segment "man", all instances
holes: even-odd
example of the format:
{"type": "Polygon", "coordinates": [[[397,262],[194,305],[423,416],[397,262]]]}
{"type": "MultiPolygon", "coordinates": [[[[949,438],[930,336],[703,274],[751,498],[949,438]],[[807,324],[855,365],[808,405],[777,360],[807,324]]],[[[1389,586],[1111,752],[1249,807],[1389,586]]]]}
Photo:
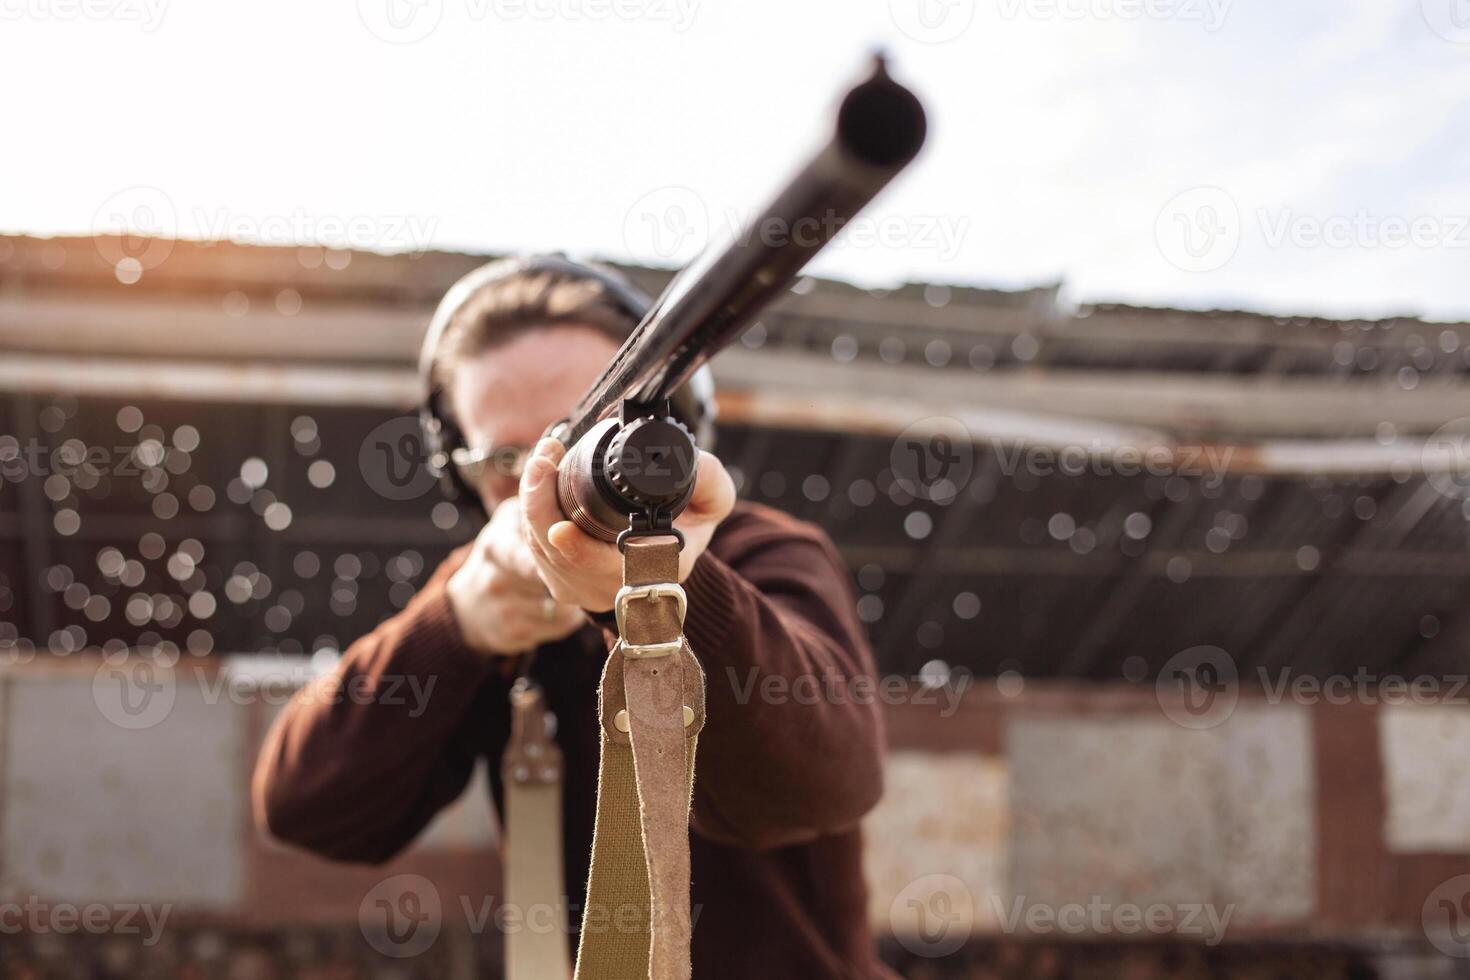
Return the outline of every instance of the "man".
{"type": "MultiPolygon", "coordinates": [[[[437,678],[427,709],[414,718],[409,706],[299,694],[282,713],[263,746],[253,786],[257,820],[278,838],[341,860],[381,862],[399,853],[466,785],[479,758],[488,758],[497,807],[503,803],[498,764],[509,737],[511,685],[527,659],[559,724],[556,737],[565,758],[564,826],[566,894],[578,911],[585,891],[594,813],[599,744],[597,684],[612,634],[604,626],[621,580],[620,553],[565,521],[555,497],[556,465],[566,447],[537,437],[595,380],[635,321],[612,291],[630,287],[607,272],[534,259],[506,270],[480,270],[450,292],[436,317],[444,326],[429,352],[429,386],[476,460],[496,462],[462,471],[492,517],[474,542],[449,556],[407,608],[349,647],[326,684],[368,691],[387,678],[437,678]]],[[[881,795],[882,729],[877,707],[844,695],[854,678],[875,673],[842,563],[820,530],[762,506],[736,502],[731,479],[714,455],[701,454],[692,501],[675,524],[685,535],[679,575],[689,600],[684,632],[708,675],[707,721],[699,739],[691,824],[694,977],[701,978],[884,978],[867,926],[859,821],[881,795]]]]}

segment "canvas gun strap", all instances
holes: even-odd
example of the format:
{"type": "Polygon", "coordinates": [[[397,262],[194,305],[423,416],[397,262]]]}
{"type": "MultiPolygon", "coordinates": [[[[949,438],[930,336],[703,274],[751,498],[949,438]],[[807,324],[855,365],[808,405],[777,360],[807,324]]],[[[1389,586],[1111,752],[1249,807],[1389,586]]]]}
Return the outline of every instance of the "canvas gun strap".
{"type": "Polygon", "coordinates": [[[691,974],[690,863],[688,829],[697,736],[705,720],[704,674],[682,634],[686,598],[678,582],[679,544],[668,537],[627,541],[624,553],[624,584],[616,603],[619,638],[605,665],[600,688],[601,758],[592,856],[576,971],[577,980],[688,980],[691,974]]]}
{"type": "Polygon", "coordinates": [[[511,692],[512,733],[502,760],[501,773],[505,799],[507,845],[505,849],[505,904],[517,913],[517,927],[505,929],[505,975],[513,980],[560,979],[571,976],[562,857],[562,785],[564,768],[562,754],[551,734],[551,721],[540,686],[523,676],[511,692]]]}

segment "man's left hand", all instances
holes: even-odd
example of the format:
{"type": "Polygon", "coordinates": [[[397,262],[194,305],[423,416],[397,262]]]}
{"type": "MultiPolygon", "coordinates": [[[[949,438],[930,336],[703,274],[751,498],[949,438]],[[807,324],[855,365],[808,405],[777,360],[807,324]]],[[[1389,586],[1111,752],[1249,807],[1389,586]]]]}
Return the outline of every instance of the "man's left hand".
{"type": "MultiPolygon", "coordinates": [[[[592,538],[564,517],[556,495],[557,467],[566,450],[558,440],[549,438],[541,440],[526,465],[519,491],[523,517],[522,531],[536,560],[541,578],[556,601],[576,605],[593,613],[611,609],[622,582],[622,557],[616,545],[592,538]]],[[[697,558],[705,551],[717,525],[730,513],[736,498],[733,482],[720,461],[709,453],[700,450],[694,490],[690,502],[674,523],[686,539],[680,555],[680,583],[688,577],[697,558]]]]}

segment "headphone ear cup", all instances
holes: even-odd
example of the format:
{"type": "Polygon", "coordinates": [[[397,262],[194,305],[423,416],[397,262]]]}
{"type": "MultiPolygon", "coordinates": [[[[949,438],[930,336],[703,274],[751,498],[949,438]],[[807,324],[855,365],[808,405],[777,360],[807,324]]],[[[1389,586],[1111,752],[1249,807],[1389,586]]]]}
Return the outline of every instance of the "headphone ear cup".
{"type": "Polygon", "coordinates": [[[431,396],[418,412],[424,447],[425,464],[438,479],[443,493],[451,501],[468,505],[484,518],[488,518],[488,514],[478,490],[467,483],[452,460],[451,453],[462,445],[463,439],[455,426],[436,411],[437,396],[431,396]]]}

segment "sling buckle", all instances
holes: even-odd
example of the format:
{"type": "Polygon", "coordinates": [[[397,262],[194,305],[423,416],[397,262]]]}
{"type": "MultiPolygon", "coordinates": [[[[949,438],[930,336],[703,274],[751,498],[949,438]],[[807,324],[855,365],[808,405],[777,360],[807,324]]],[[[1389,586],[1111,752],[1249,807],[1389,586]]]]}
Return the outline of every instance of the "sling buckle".
{"type": "Polygon", "coordinates": [[[641,585],[625,585],[620,588],[615,598],[615,614],[624,656],[636,659],[651,659],[675,655],[680,651],[684,642],[682,632],[672,641],[642,644],[632,644],[627,639],[626,620],[629,603],[635,600],[658,602],[665,598],[676,599],[678,621],[682,628],[687,609],[687,598],[684,589],[678,583],[654,583],[641,585]]]}

